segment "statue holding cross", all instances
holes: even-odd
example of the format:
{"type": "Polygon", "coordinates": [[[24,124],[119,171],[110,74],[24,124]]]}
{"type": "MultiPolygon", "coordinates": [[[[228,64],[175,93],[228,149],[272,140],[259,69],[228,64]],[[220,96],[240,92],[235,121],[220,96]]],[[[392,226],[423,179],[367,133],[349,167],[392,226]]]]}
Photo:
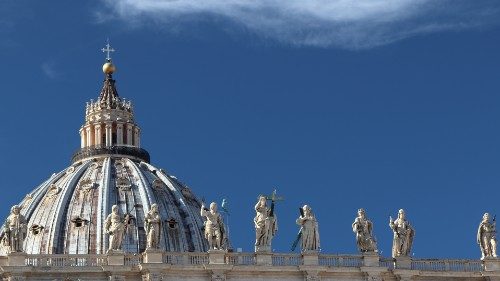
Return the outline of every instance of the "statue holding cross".
{"type": "Polygon", "coordinates": [[[259,196],[257,204],[255,206],[256,215],[254,221],[256,231],[255,252],[271,252],[271,243],[272,239],[275,235],[278,229],[277,224],[277,218],[275,212],[275,203],[284,199],[276,196],[276,190],[274,190],[271,196],[259,196]],[[266,206],[269,199],[271,202],[271,207],[266,206]]]}

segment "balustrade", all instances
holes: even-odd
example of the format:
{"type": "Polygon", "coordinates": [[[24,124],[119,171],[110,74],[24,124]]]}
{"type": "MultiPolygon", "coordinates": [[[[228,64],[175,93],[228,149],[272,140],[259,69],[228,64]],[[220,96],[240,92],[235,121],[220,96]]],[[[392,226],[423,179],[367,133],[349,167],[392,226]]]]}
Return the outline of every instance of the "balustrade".
{"type": "MultiPolygon", "coordinates": [[[[27,255],[25,261],[25,265],[36,267],[98,267],[107,265],[107,255],[81,255],[77,254],[73,255],[56,255],[27,255]]],[[[411,264],[411,270],[442,272],[480,272],[484,270],[482,261],[478,260],[436,259],[412,259],[411,264]]],[[[201,265],[210,263],[208,253],[170,252],[166,252],[163,256],[163,263],[173,265],[201,265]]],[[[319,266],[336,267],[355,267],[359,268],[363,266],[363,257],[359,255],[319,255],[319,266]]],[[[299,266],[303,264],[303,257],[299,254],[290,254],[272,253],[272,265],[277,267],[282,266],[299,266]]],[[[226,256],[226,263],[232,265],[247,266],[256,264],[256,258],[254,253],[228,253],[226,256]]],[[[143,257],[139,254],[126,254],[124,260],[125,266],[137,266],[143,263],[143,257]]],[[[379,267],[384,267],[390,270],[394,269],[394,259],[390,258],[380,258],[379,267]]],[[[8,260],[4,258],[4,264],[8,260]]]]}
{"type": "Polygon", "coordinates": [[[478,260],[450,260],[446,259],[442,260],[438,259],[420,259],[418,260],[412,260],[411,265],[411,269],[425,271],[432,271],[467,272],[478,272],[483,270],[482,262],[478,260]]]}
{"type": "Polygon", "coordinates": [[[298,266],[303,264],[301,255],[291,254],[273,254],[272,259],[272,265],[275,266],[298,266]]]}
{"type": "Polygon", "coordinates": [[[93,267],[107,265],[107,257],[103,255],[28,255],[26,259],[26,266],[43,267],[93,267]]]}
{"type": "Polygon", "coordinates": [[[348,255],[320,255],[319,258],[319,265],[323,266],[338,267],[359,267],[363,266],[363,258],[362,256],[348,255]]]}

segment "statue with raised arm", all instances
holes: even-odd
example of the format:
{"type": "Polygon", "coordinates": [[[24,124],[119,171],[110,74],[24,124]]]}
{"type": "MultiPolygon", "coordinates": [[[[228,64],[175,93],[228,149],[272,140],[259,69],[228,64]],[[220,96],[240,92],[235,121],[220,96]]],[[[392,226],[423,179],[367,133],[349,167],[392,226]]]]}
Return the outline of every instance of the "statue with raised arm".
{"type": "Polygon", "coordinates": [[[482,255],[481,259],[488,258],[497,258],[496,249],[496,220],[494,217],[491,223],[490,221],[490,217],[489,213],[485,213],[477,231],[477,242],[480,247],[482,255]]]}
{"type": "Polygon", "coordinates": [[[301,252],[319,251],[320,247],[319,231],[318,222],[315,217],[310,206],[304,205],[300,210],[301,215],[296,221],[297,224],[301,226],[300,230],[301,248],[301,252]]]}
{"type": "Polygon", "coordinates": [[[118,252],[122,251],[122,243],[124,234],[128,224],[129,219],[129,215],[122,216],[117,205],[113,205],[111,214],[109,214],[105,221],[104,227],[107,234],[109,234],[109,247],[108,252],[118,251],[118,252]]]}
{"type": "Polygon", "coordinates": [[[206,218],[204,234],[209,244],[209,250],[224,250],[223,244],[224,238],[226,234],[224,225],[222,217],[217,210],[217,205],[214,201],[210,205],[210,209],[206,209],[204,203],[202,203],[200,212],[201,216],[206,218]]]}
{"type": "MultiPolygon", "coordinates": [[[[256,232],[255,251],[271,251],[271,240],[275,235],[277,231],[277,220],[276,215],[274,211],[274,205],[270,208],[267,207],[267,198],[264,196],[259,196],[258,202],[255,206],[256,215],[254,218],[254,223],[256,232]]],[[[274,202],[271,203],[274,204],[274,202]]]]}
{"type": "Polygon", "coordinates": [[[401,256],[409,256],[411,251],[412,246],[415,234],[415,231],[410,224],[408,220],[406,220],[405,213],[404,209],[400,209],[398,213],[398,219],[394,220],[390,217],[389,227],[393,230],[394,235],[393,238],[392,257],[395,258],[401,256]]]}
{"type": "Polygon", "coordinates": [[[367,218],[364,209],[358,209],[358,215],[355,219],[354,223],[352,225],[353,232],[356,234],[356,240],[359,251],[364,252],[377,252],[377,245],[373,235],[373,225],[371,221],[367,218]]]}
{"type": "Polygon", "coordinates": [[[150,211],[146,214],[145,219],[145,226],[147,238],[147,243],[146,250],[155,250],[159,248],[160,237],[161,235],[161,219],[158,208],[158,206],[156,203],[151,205],[150,211]]]}
{"type": "Polygon", "coordinates": [[[24,216],[20,212],[20,208],[18,205],[14,205],[11,209],[11,213],[7,218],[4,225],[4,235],[3,240],[4,246],[8,247],[10,252],[23,252],[23,242],[27,235],[27,221],[24,216]]]}

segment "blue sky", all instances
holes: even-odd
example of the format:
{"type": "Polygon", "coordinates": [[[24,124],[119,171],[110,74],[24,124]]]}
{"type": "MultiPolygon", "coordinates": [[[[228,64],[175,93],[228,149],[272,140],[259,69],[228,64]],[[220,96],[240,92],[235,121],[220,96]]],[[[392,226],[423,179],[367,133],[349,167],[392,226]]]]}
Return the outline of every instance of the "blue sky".
{"type": "Polygon", "coordinates": [[[388,217],[403,207],[417,231],[413,253],[417,257],[479,258],[480,253],[475,241],[476,229],[484,212],[499,213],[500,175],[500,5],[494,1],[361,0],[356,2],[339,0],[283,1],[207,0],[151,1],[116,0],[112,1],[52,1],[50,5],[37,1],[1,1],[0,6],[0,93],[2,97],[0,136],[2,202],[0,212],[4,218],[10,207],[52,174],[68,166],[71,155],[79,146],[78,129],[83,122],[85,102],[98,96],[102,81],[101,66],[105,57],[100,51],[108,36],[117,52],[113,55],[118,71],[115,76],[120,95],[134,102],[137,119],[142,128],[142,145],[150,152],[154,166],[166,169],[191,187],[199,197],[219,201],[225,196],[233,207],[230,222],[233,245],[252,251],[254,233],[252,221],[256,196],[276,189],[287,200],[276,207],[280,225],[273,247],[277,251],[287,252],[299,228],[294,223],[301,205],[310,204],[319,219],[323,252],[332,253],[357,253],[351,225],[358,208],[363,207],[375,224],[375,232],[383,255],[389,256],[392,234],[388,226],[388,217]]]}

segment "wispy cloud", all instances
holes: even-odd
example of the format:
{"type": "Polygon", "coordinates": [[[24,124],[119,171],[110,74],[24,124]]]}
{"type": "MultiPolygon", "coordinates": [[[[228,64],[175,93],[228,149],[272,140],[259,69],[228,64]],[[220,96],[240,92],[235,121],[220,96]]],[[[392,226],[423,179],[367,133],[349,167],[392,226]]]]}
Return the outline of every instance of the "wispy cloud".
{"type": "Polygon", "coordinates": [[[48,78],[53,79],[57,78],[59,76],[59,72],[56,70],[55,63],[51,62],[46,62],[41,65],[41,69],[42,71],[48,78]]]}
{"type": "MultiPolygon", "coordinates": [[[[249,32],[287,44],[321,46],[325,47],[334,46],[352,49],[370,48],[394,42],[409,37],[421,34],[475,27],[498,22],[500,17],[498,0],[330,0],[103,0],[113,13],[112,19],[118,18],[129,23],[151,23],[167,26],[175,23],[177,29],[184,23],[223,18],[246,28],[249,32]]],[[[224,20],[222,24],[228,24],[224,20]]]]}

